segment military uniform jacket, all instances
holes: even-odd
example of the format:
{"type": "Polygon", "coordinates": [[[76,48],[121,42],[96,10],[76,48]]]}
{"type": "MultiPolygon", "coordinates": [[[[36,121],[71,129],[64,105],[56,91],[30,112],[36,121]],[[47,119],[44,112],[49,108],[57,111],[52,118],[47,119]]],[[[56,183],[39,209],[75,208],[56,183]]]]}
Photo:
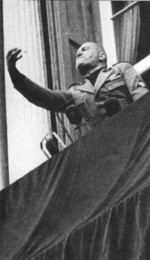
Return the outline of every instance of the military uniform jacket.
{"type": "MultiPolygon", "coordinates": [[[[109,106],[113,108],[116,113],[119,109],[124,109],[127,105],[133,101],[135,101],[148,92],[146,85],[142,79],[128,62],[123,62],[115,65],[108,69],[102,69],[99,74],[94,85],[93,86],[87,78],[83,84],[73,84],[69,90],[65,91],[55,90],[51,90],[39,87],[39,86],[26,77],[24,76],[23,80],[14,82],[15,88],[23,94],[28,100],[36,105],[44,108],[51,111],[59,112],[68,113],[70,107],[73,108],[74,106],[79,108],[81,116],[84,121],[88,123],[97,124],[102,117],[108,116],[106,109],[103,105],[106,101],[113,100],[116,102],[111,102],[106,105],[110,111],[109,106]],[[119,101],[118,105],[116,101],[119,101]]],[[[78,123],[76,124],[80,123],[80,115],[78,115],[78,110],[75,109],[77,113],[78,123]]]]}

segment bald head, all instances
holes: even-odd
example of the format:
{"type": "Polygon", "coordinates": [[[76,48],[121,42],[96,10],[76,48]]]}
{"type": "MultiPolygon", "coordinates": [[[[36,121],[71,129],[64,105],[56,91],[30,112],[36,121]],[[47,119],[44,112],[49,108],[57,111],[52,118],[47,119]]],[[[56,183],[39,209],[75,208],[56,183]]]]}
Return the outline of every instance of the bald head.
{"type": "Polygon", "coordinates": [[[107,59],[106,53],[103,47],[103,46],[93,42],[85,42],[78,50],[76,56],[76,67],[80,74],[84,76],[90,72],[92,70],[99,68],[106,67],[107,59]]]}

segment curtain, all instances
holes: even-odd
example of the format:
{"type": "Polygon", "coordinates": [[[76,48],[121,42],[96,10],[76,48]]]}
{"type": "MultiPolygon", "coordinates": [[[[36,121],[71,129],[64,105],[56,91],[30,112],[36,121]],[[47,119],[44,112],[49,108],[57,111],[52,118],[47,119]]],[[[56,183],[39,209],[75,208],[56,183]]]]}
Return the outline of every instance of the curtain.
{"type": "MultiPolygon", "coordinates": [[[[133,7],[123,14],[119,16],[114,19],[114,26],[116,43],[116,47],[118,62],[124,61],[128,61],[132,64],[136,63],[138,47],[140,31],[140,8],[138,4],[133,7]]],[[[125,6],[130,4],[132,3],[128,1],[126,2],[125,0],[125,6]]],[[[112,5],[114,4],[113,2],[112,5]]]]}
{"type": "Polygon", "coordinates": [[[121,111],[113,117],[105,121],[99,126],[79,140],[62,151],[19,180],[0,192],[0,259],[5,260],[118,260],[135,260],[139,259],[146,260],[150,260],[150,243],[149,239],[150,233],[150,154],[150,94],[147,94],[137,101],[133,103],[126,109],[121,111]]]}

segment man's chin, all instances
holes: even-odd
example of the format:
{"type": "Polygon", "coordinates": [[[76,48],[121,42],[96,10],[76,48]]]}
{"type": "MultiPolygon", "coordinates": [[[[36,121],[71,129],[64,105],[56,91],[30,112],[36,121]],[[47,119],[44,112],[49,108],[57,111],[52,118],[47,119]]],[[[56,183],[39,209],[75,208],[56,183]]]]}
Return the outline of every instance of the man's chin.
{"type": "Polygon", "coordinates": [[[77,63],[76,66],[77,71],[78,70],[81,75],[85,75],[87,71],[89,68],[89,64],[83,63],[77,63]]]}

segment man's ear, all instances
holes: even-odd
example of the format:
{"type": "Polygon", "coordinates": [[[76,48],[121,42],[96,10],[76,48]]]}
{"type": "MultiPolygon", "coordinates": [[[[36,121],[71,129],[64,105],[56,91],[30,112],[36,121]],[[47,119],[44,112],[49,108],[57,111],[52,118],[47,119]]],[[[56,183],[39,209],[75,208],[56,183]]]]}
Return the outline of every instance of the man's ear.
{"type": "Polygon", "coordinates": [[[104,52],[100,52],[99,57],[100,62],[101,61],[105,61],[106,60],[106,56],[104,52]]]}

